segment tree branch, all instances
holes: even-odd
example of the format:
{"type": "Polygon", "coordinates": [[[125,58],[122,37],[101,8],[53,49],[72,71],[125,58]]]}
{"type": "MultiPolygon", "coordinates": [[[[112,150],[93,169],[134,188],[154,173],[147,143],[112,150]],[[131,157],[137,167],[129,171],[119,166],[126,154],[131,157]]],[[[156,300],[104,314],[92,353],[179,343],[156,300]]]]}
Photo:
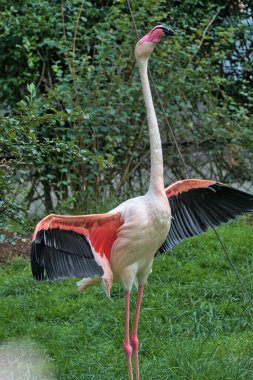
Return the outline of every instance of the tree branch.
{"type": "Polygon", "coordinates": [[[192,56],[191,57],[186,67],[186,68],[192,63],[199,51],[202,45],[203,45],[204,39],[209,29],[219,14],[221,10],[221,8],[219,8],[217,12],[214,15],[206,27],[203,33],[202,37],[198,46],[196,50],[192,56]]]}

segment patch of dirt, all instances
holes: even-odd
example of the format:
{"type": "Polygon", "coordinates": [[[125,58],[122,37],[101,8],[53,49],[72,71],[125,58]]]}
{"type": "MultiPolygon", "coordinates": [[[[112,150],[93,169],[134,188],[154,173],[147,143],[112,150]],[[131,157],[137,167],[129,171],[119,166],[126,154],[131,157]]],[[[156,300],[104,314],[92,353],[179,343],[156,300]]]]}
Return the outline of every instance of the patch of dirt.
{"type": "Polygon", "coordinates": [[[0,265],[6,264],[10,261],[16,257],[23,257],[29,260],[30,256],[31,239],[19,236],[18,236],[14,233],[1,230],[0,229],[0,234],[6,235],[5,236],[5,241],[1,243],[0,244],[0,265]]]}

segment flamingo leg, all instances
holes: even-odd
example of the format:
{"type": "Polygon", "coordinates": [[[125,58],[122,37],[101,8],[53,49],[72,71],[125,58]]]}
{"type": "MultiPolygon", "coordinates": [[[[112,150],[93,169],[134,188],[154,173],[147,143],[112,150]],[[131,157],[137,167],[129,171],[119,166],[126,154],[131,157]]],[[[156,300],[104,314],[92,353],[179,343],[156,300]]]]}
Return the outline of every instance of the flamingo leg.
{"type": "Polygon", "coordinates": [[[140,285],[138,289],[138,294],[136,306],[133,328],[130,339],[134,354],[135,365],[136,371],[136,380],[140,380],[139,368],[138,351],[138,344],[139,346],[138,337],[138,325],[142,300],[143,293],[144,289],[144,285],[140,285]]]}
{"type": "Polygon", "coordinates": [[[129,327],[130,307],[130,291],[128,290],[126,290],[125,295],[125,333],[123,345],[128,366],[128,370],[129,380],[133,380],[132,365],[132,347],[130,342],[129,333],[129,327]]]}

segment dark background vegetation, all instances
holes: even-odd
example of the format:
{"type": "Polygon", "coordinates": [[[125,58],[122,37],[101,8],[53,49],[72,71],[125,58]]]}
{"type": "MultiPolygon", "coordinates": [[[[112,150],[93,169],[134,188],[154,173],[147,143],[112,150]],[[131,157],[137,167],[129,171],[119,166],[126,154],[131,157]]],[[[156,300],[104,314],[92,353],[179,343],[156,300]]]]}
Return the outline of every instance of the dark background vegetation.
{"type": "MultiPolygon", "coordinates": [[[[0,0],[0,99],[1,103],[0,138],[0,215],[18,220],[27,227],[29,208],[32,215],[40,215],[54,211],[71,213],[96,211],[97,203],[109,204],[114,198],[118,201],[147,189],[149,162],[149,145],[145,114],[138,72],[133,53],[136,37],[126,1],[34,0],[9,1],[0,0]]],[[[253,178],[252,169],[253,136],[252,129],[253,80],[252,73],[252,11],[247,2],[237,1],[160,0],[156,1],[136,1],[132,4],[140,36],[158,23],[168,24],[177,31],[177,37],[160,43],[150,61],[150,67],[160,96],[192,176],[213,178],[227,183],[250,184],[253,178]]],[[[155,100],[163,142],[166,182],[185,177],[185,173],[158,102],[155,100]]]]}

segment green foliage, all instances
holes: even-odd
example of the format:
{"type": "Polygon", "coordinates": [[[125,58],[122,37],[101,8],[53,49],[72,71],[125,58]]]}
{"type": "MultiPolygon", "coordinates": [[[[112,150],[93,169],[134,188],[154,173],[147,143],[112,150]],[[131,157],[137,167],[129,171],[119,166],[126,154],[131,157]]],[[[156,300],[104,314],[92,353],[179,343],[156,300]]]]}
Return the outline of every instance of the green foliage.
{"type": "MultiPolygon", "coordinates": [[[[26,149],[26,155],[34,155],[23,179],[22,196],[30,206],[39,197],[46,211],[87,211],[91,203],[99,199],[106,202],[113,197],[122,198],[146,190],[149,170],[149,144],[146,123],[146,116],[133,51],[136,38],[126,2],[120,0],[95,2],[75,0],[55,1],[30,0],[14,1],[11,5],[5,0],[0,3],[0,97],[10,121],[1,120],[19,140],[31,143],[34,137],[41,142],[26,149]],[[27,124],[25,131],[34,128],[33,136],[21,138],[22,132],[18,133],[17,116],[21,112],[27,124]],[[98,161],[103,165],[94,165],[98,161]]],[[[251,132],[252,118],[252,26],[250,6],[237,1],[170,1],[138,1],[133,3],[133,10],[140,36],[153,25],[164,21],[177,31],[177,37],[160,43],[149,62],[158,90],[182,151],[187,161],[192,176],[213,178],[221,181],[243,183],[252,180],[252,166],[253,136],[251,132]]],[[[157,108],[164,147],[164,159],[166,171],[166,182],[184,177],[185,173],[166,123],[157,103],[157,108]]],[[[14,178],[21,178],[16,169],[16,159],[3,168],[14,178]]],[[[11,134],[5,137],[5,145],[10,138],[9,156],[16,156],[18,148],[13,146],[11,134]]],[[[14,198],[13,191],[6,188],[12,203],[14,198]]]]}
{"type": "MultiPolygon", "coordinates": [[[[142,379],[179,380],[185,379],[190,380],[244,380],[252,378],[253,368],[253,357],[252,310],[211,230],[204,236],[193,238],[181,244],[168,255],[157,257],[144,294],[139,326],[140,358],[140,373],[142,379]]],[[[124,291],[116,284],[112,285],[112,303],[107,298],[99,286],[89,289],[83,293],[79,293],[74,280],[39,283],[35,284],[31,277],[30,266],[27,262],[19,259],[0,270],[0,340],[19,338],[27,339],[38,344],[50,357],[54,364],[58,379],[72,380],[77,379],[91,379],[102,380],[109,379],[122,380],[127,378],[127,369],[122,344],[124,333],[124,291]]],[[[253,242],[252,227],[244,220],[221,227],[221,232],[236,265],[250,292],[252,288],[252,246],[253,242]]],[[[136,294],[133,289],[131,308],[131,319],[133,318],[136,294]]]]}
{"type": "Polygon", "coordinates": [[[73,164],[85,165],[88,163],[102,168],[111,162],[105,161],[102,156],[91,153],[88,149],[82,148],[76,144],[76,134],[75,127],[71,131],[71,135],[69,135],[70,128],[66,127],[79,123],[81,118],[85,123],[89,115],[83,112],[80,107],[72,110],[58,111],[43,103],[35,103],[36,89],[32,82],[27,87],[29,94],[24,101],[19,102],[14,114],[10,117],[0,117],[1,130],[0,141],[0,152],[3,156],[0,166],[0,213],[16,221],[25,226],[27,214],[26,206],[31,202],[31,190],[38,182],[46,184],[44,188],[48,190],[50,196],[44,195],[48,211],[52,209],[50,189],[54,188],[55,193],[60,197],[71,181],[76,181],[76,175],[69,175],[67,181],[64,176],[72,168],[73,164]],[[27,187],[29,180],[32,185],[27,187]]]}

